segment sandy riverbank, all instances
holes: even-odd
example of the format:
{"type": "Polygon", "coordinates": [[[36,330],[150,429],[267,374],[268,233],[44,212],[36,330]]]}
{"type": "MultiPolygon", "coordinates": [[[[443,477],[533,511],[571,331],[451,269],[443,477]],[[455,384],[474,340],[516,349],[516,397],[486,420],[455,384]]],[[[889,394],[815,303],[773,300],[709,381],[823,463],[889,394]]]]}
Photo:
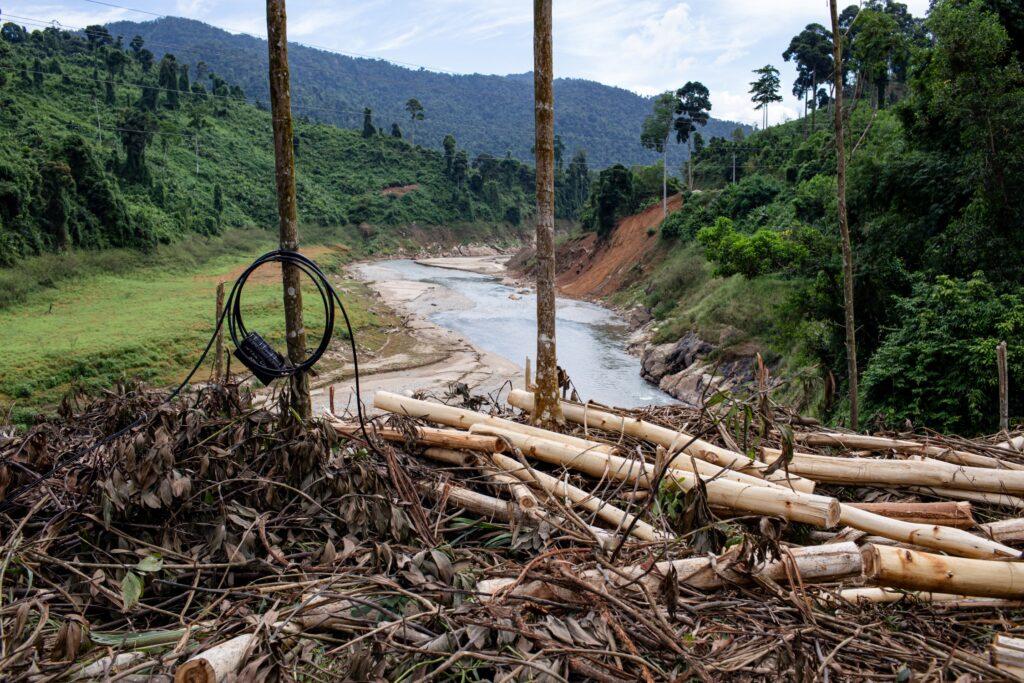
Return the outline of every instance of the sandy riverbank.
{"type": "MultiPolygon", "coordinates": [[[[421,391],[445,394],[453,383],[464,383],[475,393],[489,393],[499,390],[508,380],[522,386],[522,369],[507,359],[474,346],[460,334],[443,328],[427,320],[425,311],[457,310],[472,304],[450,289],[431,283],[394,279],[386,269],[371,262],[353,265],[349,270],[353,276],[367,283],[381,305],[393,310],[404,322],[402,327],[389,331],[388,344],[373,358],[360,357],[360,388],[363,402],[371,406],[373,393],[380,390],[402,393],[421,391]]],[[[346,363],[340,368],[316,379],[313,395],[315,413],[328,407],[330,387],[334,386],[336,411],[340,412],[351,405],[354,388],[351,363],[346,363]]],[[[504,272],[505,255],[428,258],[417,261],[425,265],[480,273],[500,277],[504,272]]]]}

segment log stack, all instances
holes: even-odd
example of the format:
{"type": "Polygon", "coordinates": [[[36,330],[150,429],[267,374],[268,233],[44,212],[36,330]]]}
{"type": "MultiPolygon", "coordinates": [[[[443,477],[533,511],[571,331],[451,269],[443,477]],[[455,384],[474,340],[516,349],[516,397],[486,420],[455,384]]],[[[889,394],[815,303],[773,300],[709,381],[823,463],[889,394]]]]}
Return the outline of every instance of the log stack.
{"type": "MultiPolygon", "coordinates": [[[[476,468],[493,482],[505,476],[505,490],[495,486],[492,497],[457,486],[427,485],[423,490],[429,497],[493,518],[572,526],[576,521],[586,535],[632,543],[656,544],[668,558],[686,546],[654,511],[658,496],[699,491],[712,508],[737,519],[776,518],[832,531],[820,536],[838,541],[811,547],[784,543],[785,555],[739,566],[735,552],[582,572],[577,578],[594,591],[655,589],[669,576],[691,588],[708,590],[750,581],[835,584],[834,600],[888,602],[907,597],[948,605],[1013,605],[1024,599],[1024,568],[1020,551],[1006,543],[1024,540],[1024,521],[1015,518],[977,524],[969,496],[954,501],[845,502],[823,489],[841,485],[913,492],[936,489],[956,498],[956,492],[1011,500],[1024,495],[1024,465],[992,455],[911,440],[825,432],[797,432],[795,442],[824,452],[791,451],[782,467],[783,449],[762,446],[754,456],[713,443],[689,431],[647,421],[611,408],[563,401],[561,411],[576,433],[551,431],[503,417],[379,391],[373,402],[378,410],[424,423],[413,430],[381,428],[375,434],[382,439],[418,444],[422,456],[450,466],[476,468]],[[617,501],[600,497],[614,484],[617,501]]],[[[540,595],[552,587],[531,585],[513,576],[481,580],[477,592],[492,599],[512,590],[540,595]]],[[[532,393],[513,389],[506,401],[528,417],[533,407],[532,393]]],[[[357,428],[338,422],[338,433],[355,436],[357,428]]]]}

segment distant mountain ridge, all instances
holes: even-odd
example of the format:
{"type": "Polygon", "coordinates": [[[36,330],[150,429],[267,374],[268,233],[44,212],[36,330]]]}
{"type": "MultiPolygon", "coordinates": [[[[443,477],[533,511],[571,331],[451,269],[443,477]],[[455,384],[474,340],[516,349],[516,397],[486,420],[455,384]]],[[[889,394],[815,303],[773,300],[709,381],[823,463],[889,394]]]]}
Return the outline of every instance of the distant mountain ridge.
{"type": "MultiPolygon", "coordinates": [[[[373,109],[374,124],[387,130],[396,121],[407,136],[412,132],[403,104],[411,97],[417,97],[425,108],[425,119],[416,124],[415,138],[418,144],[440,149],[442,137],[450,132],[474,156],[480,153],[531,160],[533,143],[532,77],[530,73],[501,76],[475,74],[457,75],[407,68],[382,60],[352,57],[291,43],[289,53],[293,82],[294,114],[351,128],[361,128],[364,106],[373,109]]],[[[639,145],[641,123],[650,111],[650,99],[627,90],[587,80],[566,78],[555,80],[556,130],[565,145],[565,164],[577,149],[586,149],[591,168],[602,168],[615,163],[653,163],[659,156],[639,145]]],[[[268,101],[266,41],[246,35],[236,35],[195,20],[167,17],[148,22],[116,22],[107,25],[113,36],[122,35],[126,43],[135,35],[140,35],[158,58],[167,51],[187,63],[205,62],[210,70],[243,87],[248,97],[262,103],[268,101]]],[[[701,133],[707,138],[714,136],[728,137],[738,125],[748,132],[749,126],[712,119],[701,133]]],[[[687,154],[684,146],[672,144],[669,151],[669,170],[677,172],[687,154]]]]}

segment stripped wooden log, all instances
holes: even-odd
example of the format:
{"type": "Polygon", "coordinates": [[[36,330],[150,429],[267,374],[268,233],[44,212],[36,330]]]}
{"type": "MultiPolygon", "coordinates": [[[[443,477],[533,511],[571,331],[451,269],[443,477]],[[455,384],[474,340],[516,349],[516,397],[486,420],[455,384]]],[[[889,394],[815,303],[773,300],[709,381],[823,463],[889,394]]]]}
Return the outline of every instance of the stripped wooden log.
{"type": "Polygon", "coordinates": [[[374,406],[379,409],[396,414],[427,420],[465,430],[476,424],[486,424],[528,435],[539,436],[584,449],[592,449],[613,454],[613,446],[518,423],[478,412],[411,398],[388,392],[378,391],[374,396],[374,406]]]}
{"type": "Polygon", "coordinates": [[[438,447],[427,447],[423,452],[424,456],[433,460],[459,467],[464,467],[471,466],[474,462],[474,457],[467,451],[438,447]]]}
{"type": "MultiPolygon", "coordinates": [[[[670,466],[676,467],[675,460],[686,460],[689,455],[713,464],[769,480],[801,492],[813,493],[815,483],[780,471],[768,475],[762,474],[766,466],[744,455],[693,437],[686,433],[652,424],[645,421],[614,414],[589,406],[562,401],[563,416],[567,419],[587,427],[622,433],[663,446],[671,453],[682,451],[670,466]]],[[[519,409],[532,412],[533,404],[533,393],[514,389],[507,397],[508,403],[519,409]]]]}
{"type": "MultiPolygon", "coordinates": [[[[490,453],[500,453],[504,451],[504,442],[497,438],[470,434],[462,431],[441,429],[426,427],[415,427],[415,440],[418,445],[478,451],[490,453]]],[[[396,429],[371,427],[367,431],[385,440],[405,443],[409,437],[405,432],[396,429]]],[[[336,422],[331,423],[337,433],[347,436],[362,436],[361,426],[336,422]]]]}
{"type": "Polygon", "coordinates": [[[245,633],[218,644],[192,657],[175,670],[174,679],[175,683],[219,683],[238,670],[248,652],[255,643],[257,637],[255,633],[245,633]]]}
{"type": "MultiPolygon", "coordinates": [[[[959,466],[922,460],[891,460],[860,458],[850,458],[805,454],[795,454],[789,464],[790,471],[817,481],[840,484],[858,484],[892,486],[937,486],[946,488],[1006,494],[1024,493],[1024,471],[959,466]]],[[[775,456],[766,453],[766,459],[774,462],[775,456]]]]}
{"type": "Polygon", "coordinates": [[[886,503],[849,503],[850,506],[887,517],[913,523],[924,524],[936,524],[954,528],[967,529],[972,528],[977,524],[973,517],[971,502],[910,503],[886,503]]]}
{"type": "MultiPolygon", "coordinates": [[[[580,578],[596,590],[628,590],[637,585],[641,585],[654,595],[659,595],[666,576],[673,572],[679,584],[702,590],[715,590],[731,584],[744,584],[760,578],[781,582],[795,581],[806,582],[833,581],[854,576],[860,576],[862,572],[862,554],[856,544],[850,542],[785,550],[782,558],[753,567],[741,565],[739,554],[735,549],[718,556],[697,557],[656,563],[653,567],[637,565],[612,570],[598,569],[585,571],[579,574],[580,578]]],[[[512,595],[522,596],[545,597],[551,586],[542,582],[534,582],[517,586],[515,578],[499,578],[481,581],[477,585],[477,591],[486,600],[510,589],[512,595]]]]}
{"type": "MultiPolygon", "coordinates": [[[[761,514],[774,515],[827,528],[834,526],[839,516],[839,504],[834,498],[802,493],[779,487],[750,486],[726,479],[718,479],[705,482],[710,503],[734,509],[761,514]]],[[[496,430],[526,455],[546,462],[578,470],[597,478],[606,477],[634,482],[649,488],[657,472],[652,464],[594,451],[581,451],[572,447],[521,434],[496,430]]],[[[695,477],[688,473],[669,469],[664,479],[677,485],[685,491],[695,486],[695,477]]],[[[495,429],[480,425],[480,431],[487,432],[495,429]]]]}
{"type": "Polygon", "coordinates": [[[996,634],[990,647],[990,656],[993,665],[1014,679],[1024,681],[1024,639],[1009,636],[1005,634],[996,634]]]}
{"type": "Polygon", "coordinates": [[[491,457],[497,466],[526,483],[534,483],[549,494],[568,499],[573,503],[593,513],[598,517],[623,532],[632,525],[631,534],[642,540],[651,541],[664,540],[671,538],[670,534],[661,533],[650,524],[586,491],[533,468],[527,468],[521,463],[507,456],[496,454],[491,457]]]}
{"type": "Polygon", "coordinates": [[[912,545],[943,551],[962,557],[989,559],[1021,559],[1021,552],[1010,547],[963,530],[931,524],[917,524],[886,517],[845,504],[841,504],[841,523],[865,532],[912,545]]]}
{"type": "Polygon", "coordinates": [[[907,491],[930,496],[961,501],[967,501],[1013,508],[1019,510],[1024,510],[1024,498],[1002,494],[954,489],[942,487],[906,487],[907,491]]]}
{"type": "Polygon", "coordinates": [[[822,446],[832,446],[848,449],[885,450],[929,456],[959,465],[987,468],[1024,470],[1024,466],[985,455],[928,444],[924,444],[913,441],[866,435],[829,432],[794,433],[794,440],[807,445],[822,446]]]}
{"type": "MultiPolygon", "coordinates": [[[[776,483],[734,470],[723,468],[693,457],[676,457],[671,461],[670,468],[686,472],[699,474],[704,478],[710,478],[715,477],[727,479],[748,485],[781,488],[788,488],[776,483]]],[[[478,424],[470,428],[470,432],[474,433],[500,436],[508,432],[497,427],[478,424]]],[[[536,438],[546,439],[545,435],[536,438]]]]}
{"type": "Polygon", "coordinates": [[[837,599],[854,604],[882,604],[900,602],[919,602],[928,603],[945,608],[972,609],[989,609],[998,608],[1017,609],[1024,608],[1024,600],[1015,600],[1000,598],[988,598],[942,593],[915,591],[908,591],[890,588],[871,587],[840,590],[836,593],[823,593],[820,598],[826,602],[833,602],[837,599]]]}
{"type": "Polygon", "coordinates": [[[419,489],[436,500],[443,501],[449,506],[461,508],[485,518],[507,522],[518,521],[522,519],[524,515],[522,510],[513,503],[467,489],[463,487],[436,481],[420,485],[419,489]]]}
{"type": "Polygon", "coordinates": [[[1024,541],[1024,519],[1017,518],[992,522],[979,525],[979,528],[982,534],[998,541],[1024,541]]]}
{"type": "Polygon", "coordinates": [[[929,592],[951,593],[960,595],[1017,599],[1024,598],[1024,563],[942,556],[919,551],[869,544],[862,547],[865,577],[879,586],[929,592]]]}
{"type": "Polygon", "coordinates": [[[516,501],[520,508],[528,514],[537,507],[539,503],[530,488],[517,477],[493,467],[481,466],[480,470],[491,484],[499,490],[507,490],[516,501]]]}

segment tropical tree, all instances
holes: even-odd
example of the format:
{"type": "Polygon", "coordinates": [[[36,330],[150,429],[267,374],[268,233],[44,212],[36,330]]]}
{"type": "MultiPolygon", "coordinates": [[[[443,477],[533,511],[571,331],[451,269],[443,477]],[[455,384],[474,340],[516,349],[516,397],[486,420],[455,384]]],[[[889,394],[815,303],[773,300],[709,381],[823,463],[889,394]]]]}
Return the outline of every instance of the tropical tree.
{"type": "Polygon", "coordinates": [[[656,97],[653,102],[653,111],[644,120],[641,133],[641,143],[645,148],[653,150],[662,155],[662,183],[663,217],[667,217],[667,151],[669,139],[672,132],[676,113],[680,105],[680,100],[673,92],[667,91],[656,97]]]}
{"type": "Polygon", "coordinates": [[[444,152],[445,172],[448,177],[452,176],[454,157],[457,145],[456,140],[453,135],[447,134],[444,138],[442,144],[444,152]]]}
{"type": "Polygon", "coordinates": [[[871,101],[874,107],[884,107],[885,97],[890,78],[896,65],[905,61],[909,49],[906,38],[901,32],[896,19],[891,15],[878,10],[866,9],[862,10],[856,24],[857,30],[850,47],[850,57],[860,77],[873,86],[871,101]]]}
{"type": "MultiPolygon", "coordinates": [[[[692,156],[692,134],[696,131],[698,126],[702,127],[708,123],[711,106],[709,89],[698,81],[689,81],[675,93],[678,100],[674,124],[677,142],[688,144],[689,156],[692,156]]],[[[688,166],[688,186],[692,191],[693,185],[693,167],[691,162],[688,166]]]]}
{"type": "Polygon", "coordinates": [[[403,136],[402,132],[397,122],[393,122],[391,129],[391,136],[394,138],[401,139],[403,136]]]}
{"type": "Polygon", "coordinates": [[[158,127],[151,113],[135,108],[124,110],[121,115],[118,128],[126,156],[120,172],[127,181],[148,184],[150,179],[149,172],[145,160],[145,151],[158,127]]]}
{"type": "Polygon", "coordinates": [[[177,109],[179,105],[178,88],[178,66],[175,57],[170,54],[165,54],[161,60],[158,75],[158,85],[164,90],[165,102],[165,107],[169,109],[177,109]]]}
{"type": "Polygon", "coordinates": [[[750,91],[752,102],[757,105],[754,109],[762,111],[762,129],[766,129],[768,125],[768,105],[773,102],[779,102],[783,99],[780,94],[780,85],[779,70],[772,65],[768,64],[752,72],[759,77],[751,85],[750,91]]]}
{"type": "Polygon", "coordinates": [[[828,82],[833,73],[832,33],[821,24],[813,23],[807,25],[803,31],[792,39],[789,46],[782,56],[786,62],[793,61],[797,68],[798,76],[794,86],[794,94],[804,99],[806,112],[809,97],[811,101],[811,125],[814,126],[814,111],[819,83],[828,82]]]}
{"type": "Polygon", "coordinates": [[[369,108],[364,108],[363,119],[362,138],[372,138],[377,132],[376,128],[373,123],[372,116],[372,110],[369,108]]]}
{"type": "Polygon", "coordinates": [[[405,110],[409,113],[411,125],[410,132],[410,140],[411,144],[415,144],[415,136],[416,122],[424,119],[424,108],[417,98],[409,98],[405,104],[405,110]]]}

